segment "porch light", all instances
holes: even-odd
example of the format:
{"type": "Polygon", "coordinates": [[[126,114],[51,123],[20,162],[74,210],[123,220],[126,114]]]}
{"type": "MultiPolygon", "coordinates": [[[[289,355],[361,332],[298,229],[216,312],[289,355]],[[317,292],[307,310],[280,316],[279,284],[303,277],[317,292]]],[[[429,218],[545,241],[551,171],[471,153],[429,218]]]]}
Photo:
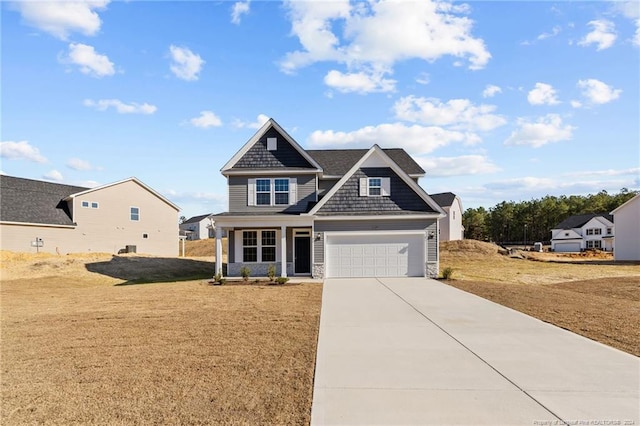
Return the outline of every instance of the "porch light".
{"type": "Polygon", "coordinates": [[[315,241],[320,241],[322,237],[322,234],[319,232],[315,234],[315,241]]]}

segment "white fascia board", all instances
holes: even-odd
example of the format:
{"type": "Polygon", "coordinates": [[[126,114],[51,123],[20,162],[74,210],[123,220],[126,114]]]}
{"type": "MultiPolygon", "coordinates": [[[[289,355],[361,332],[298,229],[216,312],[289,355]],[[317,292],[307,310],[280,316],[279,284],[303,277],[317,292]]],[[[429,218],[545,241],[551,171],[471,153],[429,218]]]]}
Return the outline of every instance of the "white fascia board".
{"type": "Polygon", "coordinates": [[[439,219],[443,217],[443,216],[437,213],[431,214],[417,214],[413,215],[409,214],[405,215],[346,215],[342,216],[338,215],[330,216],[315,216],[316,221],[348,220],[387,220],[391,219],[396,220],[423,219],[439,219]]]}
{"type": "Polygon", "coordinates": [[[220,170],[223,174],[233,167],[260,138],[272,127],[282,135],[287,141],[290,144],[317,170],[315,170],[321,172],[322,168],[286,131],[274,120],[271,117],[249,140],[220,170]]]}
{"type": "Polygon", "coordinates": [[[261,228],[273,226],[302,227],[310,227],[313,223],[313,217],[305,216],[277,217],[264,215],[266,216],[231,216],[215,218],[213,220],[215,226],[219,226],[223,228],[246,227],[256,227],[261,228]]]}
{"type": "Polygon", "coordinates": [[[283,175],[310,174],[317,174],[320,172],[318,170],[310,169],[300,169],[302,170],[294,169],[244,169],[240,170],[225,170],[221,172],[224,176],[235,176],[248,175],[252,176],[283,175]]]}
{"type": "Polygon", "coordinates": [[[131,181],[136,183],[169,205],[177,211],[181,211],[179,207],[173,203],[153,189],[135,177],[132,177],[119,181],[107,184],[93,188],[80,192],[69,195],[65,200],[66,201],[74,199],[76,197],[84,195],[89,193],[94,192],[110,187],[114,186],[131,181]]]}
{"type": "Polygon", "coordinates": [[[324,233],[327,238],[329,238],[332,236],[355,235],[415,235],[426,236],[427,229],[423,229],[419,230],[385,230],[363,231],[325,231],[324,233]]]}
{"type": "Polygon", "coordinates": [[[331,189],[323,198],[308,214],[315,214],[346,182],[374,153],[378,154],[387,165],[435,211],[439,213],[442,217],[446,216],[445,212],[441,209],[439,205],[405,172],[375,143],[361,158],[331,189]]]}
{"type": "Polygon", "coordinates": [[[74,229],[78,225],[70,225],[48,224],[39,223],[23,222],[1,221],[0,220],[0,224],[4,225],[21,226],[41,227],[52,228],[61,228],[74,229]]]}

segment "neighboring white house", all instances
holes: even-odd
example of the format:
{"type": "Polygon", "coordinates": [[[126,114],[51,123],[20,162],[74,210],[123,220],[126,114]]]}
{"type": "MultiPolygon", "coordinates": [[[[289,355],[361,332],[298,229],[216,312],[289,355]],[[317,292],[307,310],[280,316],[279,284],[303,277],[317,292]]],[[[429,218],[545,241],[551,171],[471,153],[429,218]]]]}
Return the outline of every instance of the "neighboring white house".
{"type": "Polygon", "coordinates": [[[462,214],[463,212],[460,198],[456,195],[450,192],[444,192],[446,193],[432,194],[429,196],[446,212],[446,217],[441,218],[439,222],[439,227],[440,241],[445,241],[462,240],[464,237],[464,228],[462,224],[462,214]]]}
{"type": "Polygon", "coordinates": [[[640,260],[640,193],[611,212],[614,218],[616,226],[616,234],[614,246],[614,260],[640,260]]]}
{"type": "Polygon", "coordinates": [[[552,235],[551,242],[551,250],[558,252],[578,252],[589,249],[600,249],[606,251],[613,251],[614,227],[614,220],[612,215],[604,213],[591,213],[586,214],[571,216],[557,225],[551,231],[552,235]]]}
{"type": "Polygon", "coordinates": [[[180,233],[185,236],[187,240],[198,240],[211,238],[214,236],[212,224],[211,213],[195,216],[190,218],[179,225],[180,233]]]}
{"type": "Polygon", "coordinates": [[[178,217],[179,207],[136,178],[132,178],[93,188],[79,187],[2,175],[0,181],[2,201],[0,205],[0,249],[19,252],[46,252],[63,254],[86,252],[103,252],[115,254],[125,250],[160,256],[176,256],[178,252],[178,217]]]}

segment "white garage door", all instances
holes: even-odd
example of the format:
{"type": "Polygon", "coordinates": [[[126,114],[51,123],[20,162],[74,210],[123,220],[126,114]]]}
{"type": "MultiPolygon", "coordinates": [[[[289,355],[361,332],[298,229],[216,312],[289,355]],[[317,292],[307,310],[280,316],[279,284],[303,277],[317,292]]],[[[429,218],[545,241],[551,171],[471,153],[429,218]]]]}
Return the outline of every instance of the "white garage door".
{"type": "Polygon", "coordinates": [[[327,277],[384,277],[407,276],[424,276],[424,234],[378,235],[341,235],[335,234],[326,236],[326,259],[327,277]]]}
{"type": "Polygon", "coordinates": [[[556,243],[554,246],[554,251],[559,252],[580,252],[580,243],[574,242],[568,243],[570,242],[565,242],[567,243],[556,243]]]}

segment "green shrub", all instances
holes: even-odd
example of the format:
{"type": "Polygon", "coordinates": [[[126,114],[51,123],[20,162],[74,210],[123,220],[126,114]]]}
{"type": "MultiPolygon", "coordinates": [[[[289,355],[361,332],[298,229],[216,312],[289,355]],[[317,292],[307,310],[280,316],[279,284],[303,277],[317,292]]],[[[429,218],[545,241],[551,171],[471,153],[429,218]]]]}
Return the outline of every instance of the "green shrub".
{"type": "Polygon", "coordinates": [[[214,275],[214,283],[218,285],[225,284],[226,282],[226,278],[224,278],[220,272],[219,272],[214,275]]]}
{"type": "Polygon", "coordinates": [[[447,267],[442,270],[442,275],[443,279],[448,280],[453,278],[454,269],[451,267],[447,267]]]}
{"type": "Polygon", "coordinates": [[[287,277],[278,277],[276,280],[277,283],[280,284],[284,284],[289,281],[289,278],[287,277]]]}
{"type": "Polygon", "coordinates": [[[244,281],[248,281],[249,278],[251,274],[251,269],[245,266],[240,269],[240,273],[244,281]]]}
{"type": "Polygon", "coordinates": [[[267,275],[269,278],[271,282],[273,282],[276,274],[276,267],[274,264],[270,264],[268,267],[267,275]]]}

